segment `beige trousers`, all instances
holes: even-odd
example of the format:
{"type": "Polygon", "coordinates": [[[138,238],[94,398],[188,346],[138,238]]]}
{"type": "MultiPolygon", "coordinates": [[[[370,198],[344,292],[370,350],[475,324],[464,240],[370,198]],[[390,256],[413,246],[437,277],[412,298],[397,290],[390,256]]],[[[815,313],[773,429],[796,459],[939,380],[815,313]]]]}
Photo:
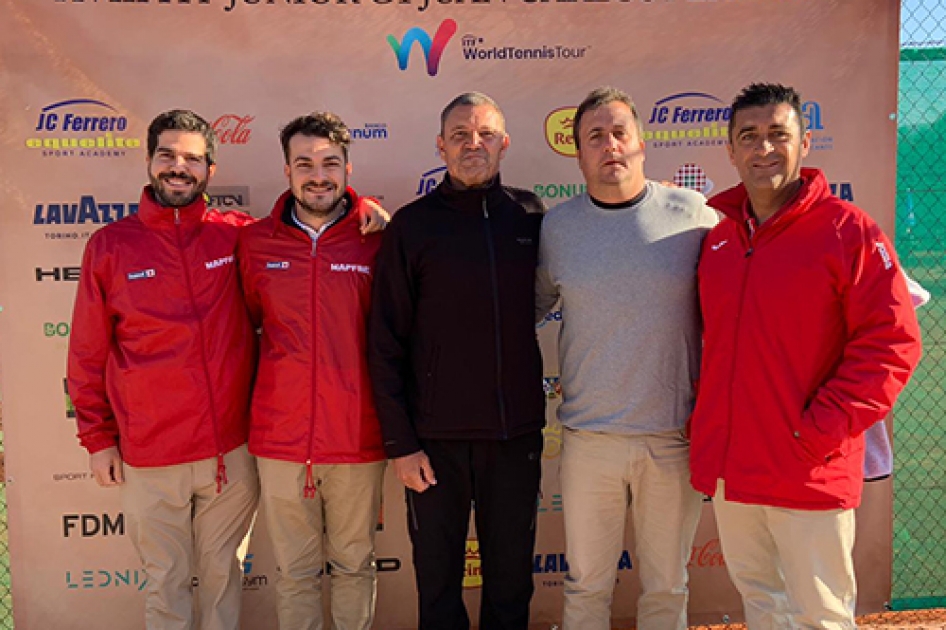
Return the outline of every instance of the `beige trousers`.
{"type": "Polygon", "coordinates": [[[568,569],[565,579],[564,630],[606,630],[610,629],[611,605],[619,559],[622,552],[627,511],[630,506],[635,536],[635,553],[642,589],[638,602],[637,627],[641,630],[685,630],[687,626],[688,574],[686,569],[701,510],[701,496],[689,484],[689,442],[679,431],[645,435],[626,435],[564,429],[561,474],[568,569]]]}
{"type": "Polygon", "coordinates": [[[738,503],[725,500],[724,482],[720,479],[714,499],[714,508],[721,545],[730,576],[742,596],[748,628],[752,630],[775,630],[814,629],[851,630],[855,628],[856,587],[852,556],[855,536],[855,510],[829,510],[809,511],[738,503]]]}
{"type": "Polygon", "coordinates": [[[386,461],[361,464],[313,465],[312,470],[316,491],[314,498],[304,498],[303,490],[306,479],[307,465],[260,457],[258,461],[261,484],[261,513],[266,523],[279,569],[276,583],[277,609],[280,630],[320,630],[324,627],[321,594],[321,579],[327,562],[330,578],[332,628],[336,630],[367,630],[372,624],[375,609],[376,575],[374,543],[381,502],[382,483],[386,461]]]}
{"type": "Polygon", "coordinates": [[[136,548],[147,575],[145,614],[147,630],[239,630],[242,587],[241,559],[237,551],[249,529],[256,510],[259,488],[255,462],[244,444],[227,454],[224,459],[228,481],[218,494],[216,481],[217,459],[211,458],[187,464],[150,468],[123,467],[125,482],[121,487],[121,499],[129,537],[136,548]],[[198,579],[197,589],[192,584],[195,574],[198,579]]]}

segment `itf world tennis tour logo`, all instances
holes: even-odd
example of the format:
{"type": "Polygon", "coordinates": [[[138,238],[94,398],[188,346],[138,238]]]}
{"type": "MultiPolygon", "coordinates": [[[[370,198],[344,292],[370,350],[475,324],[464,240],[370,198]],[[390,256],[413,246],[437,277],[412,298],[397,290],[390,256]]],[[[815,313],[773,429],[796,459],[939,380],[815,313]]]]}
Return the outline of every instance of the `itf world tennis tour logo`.
{"type": "Polygon", "coordinates": [[[400,41],[392,35],[387,35],[387,40],[396,57],[399,69],[403,71],[407,70],[411,51],[415,42],[419,44],[425,57],[428,75],[432,77],[437,75],[442,55],[446,46],[457,30],[457,23],[451,19],[446,19],[440,24],[432,39],[427,32],[418,27],[414,27],[408,30],[400,41]]]}

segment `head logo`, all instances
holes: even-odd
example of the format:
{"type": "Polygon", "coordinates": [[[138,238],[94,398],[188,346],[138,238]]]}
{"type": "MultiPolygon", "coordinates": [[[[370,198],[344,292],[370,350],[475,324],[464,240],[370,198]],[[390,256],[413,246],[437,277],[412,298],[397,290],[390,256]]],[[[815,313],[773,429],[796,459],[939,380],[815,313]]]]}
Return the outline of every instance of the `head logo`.
{"type": "Polygon", "coordinates": [[[688,163],[680,166],[673,175],[673,184],[679,187],[691,189],[706,195],[710,193],[714,186],[713,181],[708,178],[703,168],[696,164],[688,163]]]}
{"type": "Polygon", "coordinates": [[[574,143],[573,130],[574,119],[577,108],[573,107],[565,107],[552,111],[545,120],[545,129],[547,142],[552,150],[565,157],[574,157],[578,154],[574,143]]]}
{"type": "Polygon", "coordinates": [[[427,32],[415,26],[407,31],[400,42],[392,35],[388,34],[387,39],[397,59],[399,69],[403,71],[407,70],[411,50],[415,42],[419,43],[424,53],[427,64],[427,71],[429,76],[435,76],[438,71],[442,54],[447,44],[457,30],[457,23],[451,19],[447,19],[441,22],[432,40],[427,32]]]}

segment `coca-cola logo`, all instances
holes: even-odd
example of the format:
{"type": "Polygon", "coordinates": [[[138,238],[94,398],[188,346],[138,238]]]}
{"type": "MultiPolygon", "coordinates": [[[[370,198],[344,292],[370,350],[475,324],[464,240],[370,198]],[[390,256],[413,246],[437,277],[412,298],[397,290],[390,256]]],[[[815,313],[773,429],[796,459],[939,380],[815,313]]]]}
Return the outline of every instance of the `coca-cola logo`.
{"type": "Polygon", "coordinates": [[[225,114],[216,119],[212,126],[221,144],[245,145],[249,142],[252,131],[250,124],[255,120],[255,116],[251,116],[247,115],[241,116],[233,114],[225,114]]]}
{"type": "Polygon", "coordinates": [[[702,568],[726,567],[719,539],[715,538],[707,541],[703,544],[699,546],[695,545],[692,547],[691,554],[688,564],[689,569],[695,567],[702,568]]]}

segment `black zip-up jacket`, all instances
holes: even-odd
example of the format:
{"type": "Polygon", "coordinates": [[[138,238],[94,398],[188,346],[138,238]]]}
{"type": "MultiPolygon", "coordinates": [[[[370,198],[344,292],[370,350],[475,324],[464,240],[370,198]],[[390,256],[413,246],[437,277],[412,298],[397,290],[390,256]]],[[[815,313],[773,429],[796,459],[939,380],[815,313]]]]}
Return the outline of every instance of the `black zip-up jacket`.
{"type": "Polygon", "coordinates": [[[543,204],[532,192],[501,185],[498,175],[492,184],[482,189],[456,190],[447,176],[435,190],[398,210],[386,230],[377,260],[369,325],[369,367],[386,453],[391,459],[420,451],[419,439],[509,439],[544,427],[545,398],[542,386],[542,367],[534,323],[534,286],[543,204]]]}

